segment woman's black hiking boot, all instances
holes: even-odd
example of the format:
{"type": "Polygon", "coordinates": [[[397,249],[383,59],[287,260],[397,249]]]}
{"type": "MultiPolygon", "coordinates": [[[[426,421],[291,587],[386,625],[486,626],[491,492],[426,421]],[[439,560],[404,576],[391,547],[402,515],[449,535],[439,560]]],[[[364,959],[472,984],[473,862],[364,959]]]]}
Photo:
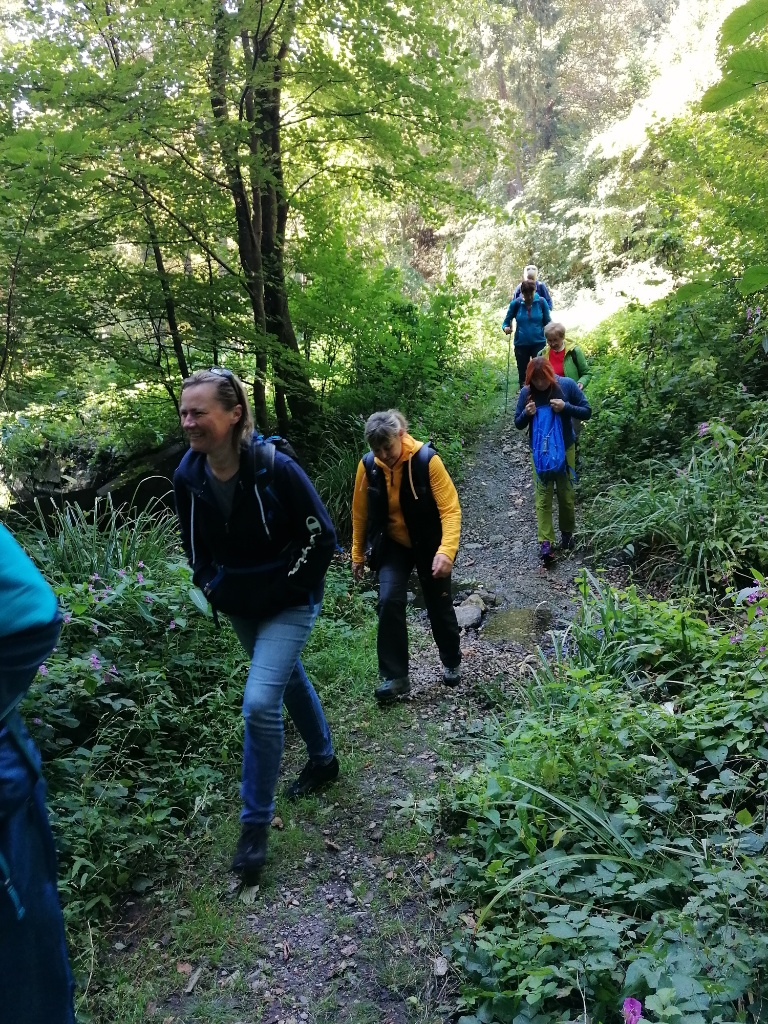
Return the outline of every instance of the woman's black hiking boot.
{"type": "Polygon", "coordinates": [[[265,863],[267,854],[267,836],[268,826],[263,824],[243,824],[230,869],[233,873],[241,875],[243,883],[247,885],[255,884],[265,863]]]}

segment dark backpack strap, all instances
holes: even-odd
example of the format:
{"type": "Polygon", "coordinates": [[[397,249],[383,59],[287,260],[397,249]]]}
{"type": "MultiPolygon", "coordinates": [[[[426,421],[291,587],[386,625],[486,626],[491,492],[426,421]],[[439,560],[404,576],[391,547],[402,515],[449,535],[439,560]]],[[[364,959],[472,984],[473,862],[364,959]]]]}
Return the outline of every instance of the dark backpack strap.
{"type": "Polygon", "coordinates": [[[375,457],[373,451],[367,451],[364,455],[362,459],[369,485],[372,483],[372,475],[375,464],[375,457]]]}
{"type": "Polygon", "coordinates": [[[412,462],[415,473],[416,482],[421,487],[431,490],[429,474],[429,463],[432,457],[437,453],[431,441],[423,444],[412,457],[412,462]]]}
{"type": "Polygon", "coordinates": [[[275,454],[276,448],[271,442],[263,439],[260,435],[254,434],[251,443],[252,466],[254,474],[254,479],[259,481],[266,488],[271,483],[274,473],[275,454]]]}
{"type": "Polygon", "coordinates": [[[20,754],[30,769],[36,783],[41,777],[40,770],[33,757],[22,734],[20,729],[21,721],[17,713],[13,712],[4,719],[0,724],[7,729],[13,740],[20,754]]]}

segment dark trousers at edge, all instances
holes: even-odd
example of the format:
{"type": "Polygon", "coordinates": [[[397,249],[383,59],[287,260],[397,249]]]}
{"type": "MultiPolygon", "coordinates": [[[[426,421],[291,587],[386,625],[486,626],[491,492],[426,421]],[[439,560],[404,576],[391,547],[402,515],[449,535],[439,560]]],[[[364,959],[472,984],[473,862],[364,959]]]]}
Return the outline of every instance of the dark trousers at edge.
{"type": "MultiPolygon", "coordinates": [[[[73,986],[65,944],[63,920],[57,895],[56,858],[45,802],[45,783],[39,776],[39,754],[15,710],[0,723],[0,849],[4,887],[0,895],[0,1021],[16,1024],[74,1024],[73,986]]],[[[0,691],[21,692],[33,679],[40,664],[48,657],[59,635],[59,622],[0,639],[0,691]]]]}
{"type": "Polygon", "coordinates": [[[388,539],[384,562],[379,573],[379,587],[377,652],[380,675],[386,679],[402,678],[408,674],[408,643],[406,613],[408,579],[415,565],[419,577],[433,635],[443,664],[451,668],[458,667],[461,661],[460,633],[452,600],[451,576],[438,579],[433,578],[431,569],[432,557],[427,560],[417,559],[414,551],[388,539]]]}

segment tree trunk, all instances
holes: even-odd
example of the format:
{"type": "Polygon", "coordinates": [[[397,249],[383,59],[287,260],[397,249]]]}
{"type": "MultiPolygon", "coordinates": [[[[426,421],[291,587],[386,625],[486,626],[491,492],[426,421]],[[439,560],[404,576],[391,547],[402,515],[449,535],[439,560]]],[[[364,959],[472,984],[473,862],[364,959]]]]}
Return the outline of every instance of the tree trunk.
{"type": "MultiPolygon", "coordinates": [[[[252,220],[252,213],[236,147],[231,141],[229,134],[229,110],[226,93],[228,78],[228,60],[233,36],[230,30],[230,17],[223,2],[218,8],[214,22],[214,42],[209,83],[211,105],[215,121],[219,126],[218,141],[235,212],[239,258],[250,302],[257,335],[266,336],[266,323],[264,306],[263,269],[259,236],[252,220]]],[[[255,352],[256,360],[253,389],[254,406],[257,423],[262,430],[269,430],[269,419],[266,401],[267,355],[265,345],[260,345],[255,352]]]]}
{"type": "Polygon", "coordinates": [[[172,341],[175,357],[183,380],[189,376],[189,369],[182,340],[179,332],[174,299],[166,271],[155,224],[147,206],[143,215],[147,227],[156,267],[161,284],[168,326],[172,341]]]}
{"type": "Polygon", "coordinates": [[[226,95],[234,23],[223,2],[219,5],[214,22],[214,44],[210,77],[210,98],[215,121],[220,127],[219,144],[236,215],[240,259],[251,301],[257,333],[265,338],[257,354],[258,380],[254,386],[257,421],[266,430],[267,416],[265,388],[269,358],[272,364],[276,411],[282,431],[288,426],[288,410],[294,418],[307,421],[316,407],[314,394],[289,314],[284,267],[284,252],[288,205],[284,190],[280,137],[280,82],[291,33],[292,8],[283,8],[281,23],[285,37],[276,50],[274,40],[279,30],[274,17],[262,31],[258,5],[254,15],[260,19],[251,31],[241,30],[240,38],[246,70],[240,105],[240,118],[248,124],[250,196],[238,149],[227,134],[230,118],[226,95]]]}
{"type": "Polygon", "coordinates": [[[262,128],[259,140],[264,161],[269,172],[261,192],[262,255],[264,264],[264,295],[267,330],[276,340],[272,358],[275,377],[283,386],[292,417],[307,423],[317,410],[316,400],[309,378],[306,364],[299,347],[289,310],[284,261],[286,231],[289,208],[284,182],[280,133],[280,115],[282,70],[288,47],[284,40],[273,63],[273,86],[264,89],[260,97],[262,128]]]}

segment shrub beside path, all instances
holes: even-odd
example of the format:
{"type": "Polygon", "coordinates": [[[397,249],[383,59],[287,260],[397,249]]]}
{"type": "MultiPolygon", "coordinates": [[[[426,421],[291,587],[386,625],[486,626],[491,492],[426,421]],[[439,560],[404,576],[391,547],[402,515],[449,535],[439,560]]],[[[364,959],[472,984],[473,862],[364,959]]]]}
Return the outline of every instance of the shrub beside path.
{"type": "MultiPolygon", "coordinates": [[[[147,902],[133,901],[109,937],[109,968],[97,971],[81,1010],[82,1020],[132,1022],[262,1024],[394,1024],[442,1022],[454,1016],[458,977],[443,952],[451,912],[441,897],[448,857],[439,821],[439,795],[442,782],[479,756],[483,716],[517,696],[519,679],[527,672],[537,642],[547,646],[547,630],[563,628],[573,613],[578,554],[560,558],[550,572],[539,567],[527,441],[508,418],[491,425],[466,463],[461,493],[464,527],[455,572],[456,600],[485,606],[480,627],[464,630],[464,682],[453,690],[441,685],[439,661],[423,613],[415,606],[411,623],[413,692],[409,699],[380,710],[372,699],[374,678],[356,680],[336,706],[324,695],[344,771],[340,782],[315,799],[292,804],[280,801],[271,836],[270,857],[260,887],[241,891],[224,870],[237,834],[237,821],[211,821],[211,845],[200,852],[174,891],[147,902]]],[[[298,738],[288,730],[284,771],[286,776],[301,766],[298,738]]],[[[349,643],[373,643],[373,616],[366,638],[349,637],[349,643]]]]}

